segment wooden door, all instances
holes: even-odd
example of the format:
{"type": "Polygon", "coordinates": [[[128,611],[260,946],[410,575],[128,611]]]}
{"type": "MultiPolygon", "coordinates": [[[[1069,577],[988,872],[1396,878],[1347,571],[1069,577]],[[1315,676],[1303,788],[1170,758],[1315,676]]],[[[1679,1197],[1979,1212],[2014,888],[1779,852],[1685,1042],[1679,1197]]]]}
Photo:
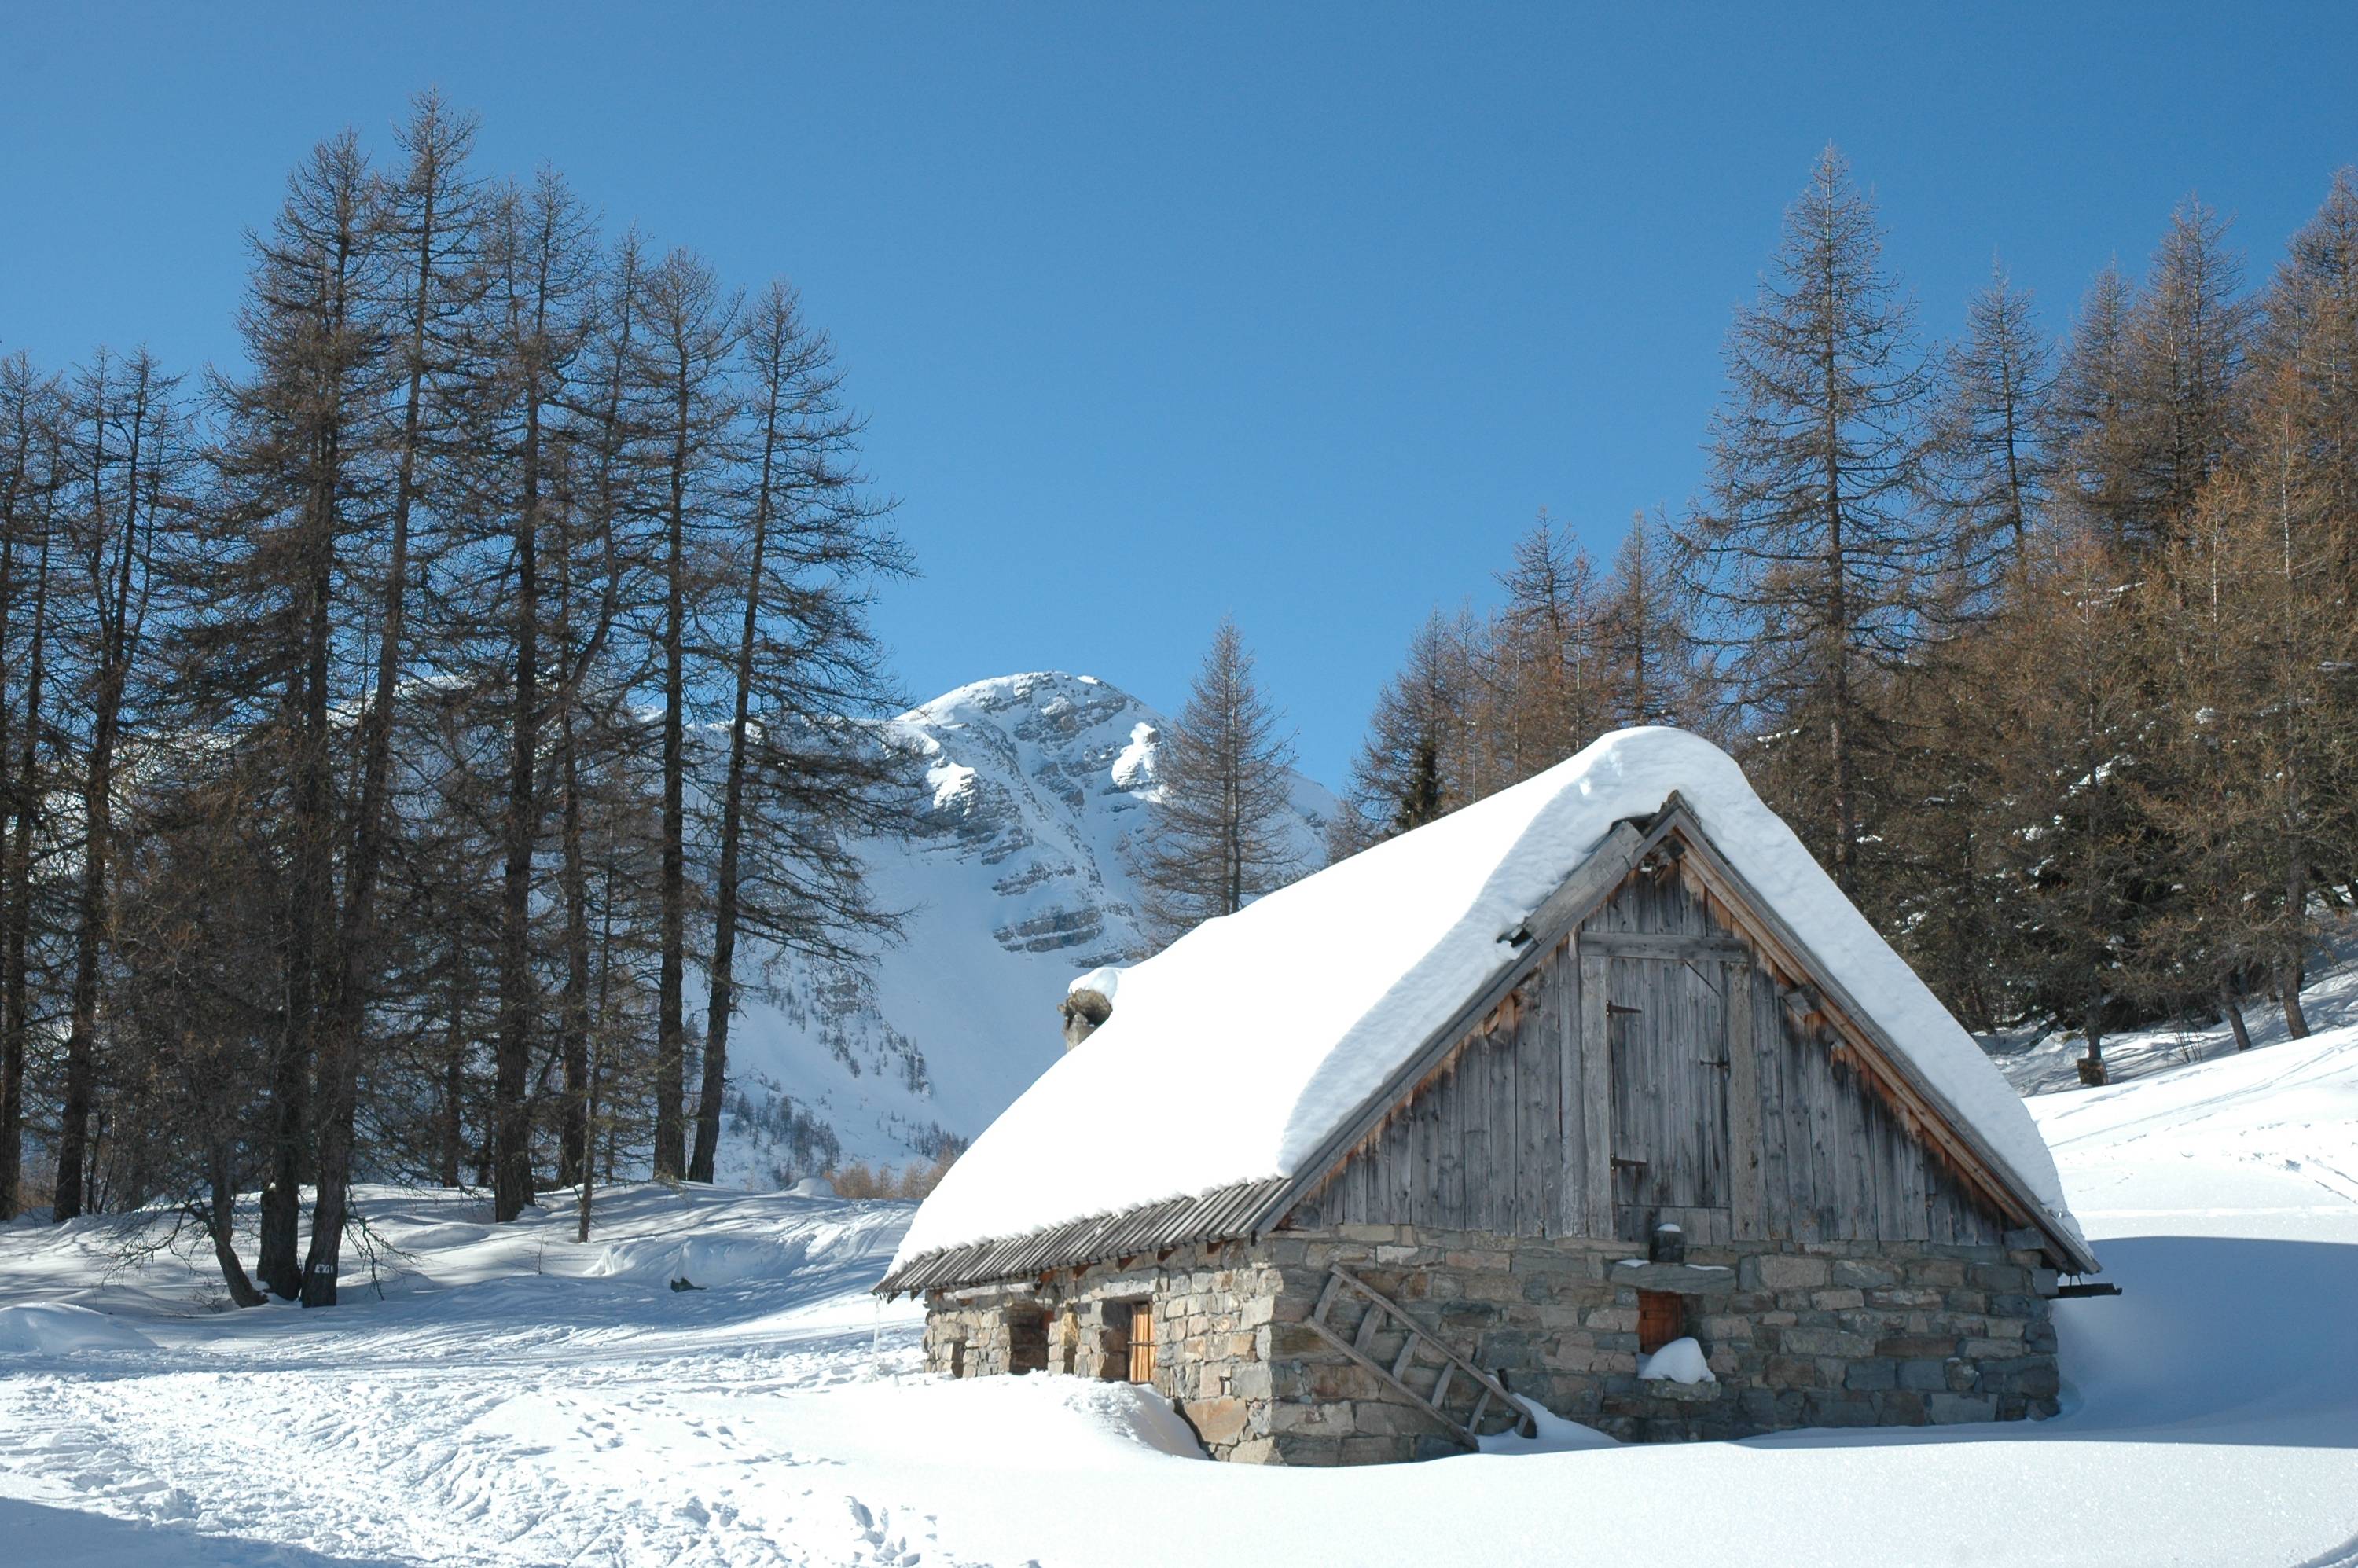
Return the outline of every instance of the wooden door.
{"type": "Polygon", "coordinates": [[[1129,1381],[1151,1385],[1153,1381],[1156,1365],[1153,1309],[1152,1302],[1141,1302],[1131,1305],[1129,1338],[1129,1381]]]}
{"type": "Polygon", "coordinates": [[[1616,956],[1606,967],[1606,1018],[1611,1076],[1612,1134],[1611,1166],[1617,1234],[1641,1240],[1657,1222],[1679,1223],[1699,1242],[1727,1240],[1730,1209],[1727,1033],[1724,1024],[1726,966],[1675,957],[1616,956]]]}

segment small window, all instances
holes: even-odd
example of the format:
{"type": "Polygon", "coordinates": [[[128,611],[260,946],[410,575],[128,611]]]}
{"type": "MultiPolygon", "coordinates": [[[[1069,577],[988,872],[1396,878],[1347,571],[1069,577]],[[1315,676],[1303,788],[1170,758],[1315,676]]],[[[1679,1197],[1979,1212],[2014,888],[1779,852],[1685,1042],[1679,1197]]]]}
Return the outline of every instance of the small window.
{"type": "Polygon", "coordinates": [[[948,1375],[954,1379],[965,1377],[965,1357],[966,1345],[963,1339],[952,1340],[949,1346],[949,1363],[948,1375]]]}
{"type": "Polygon", "coordinates": [[[1156,1361],[1152,1303],[1141,1302],[1130,1304],[1128,1342],[1128,1376],[1130,1382],[1152,1384],[1154,1379],[1156,1361]]]}
{"type": "Polygon", "coordinates": [[[1681,1295],[1671,1292],[1639,1291],[1639,1331],[1640,1354],[1650,1354],[1683,1336],[1683,1310],[1681,1295]]]}

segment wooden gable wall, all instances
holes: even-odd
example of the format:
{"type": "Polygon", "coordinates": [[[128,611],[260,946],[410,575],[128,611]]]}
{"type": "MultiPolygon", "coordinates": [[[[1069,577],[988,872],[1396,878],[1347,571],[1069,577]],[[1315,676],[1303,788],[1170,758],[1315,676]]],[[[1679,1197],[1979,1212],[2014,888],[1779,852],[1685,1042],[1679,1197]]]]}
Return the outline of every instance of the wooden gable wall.
{"type": "Polygon", "coordinates": [[[1677,1223],[1699,1245],[1747,1239],[1998,1242],[2006,1221],[1911,1132],[1812,1011],[1807,993],[1784,985],[1718,917],[1693,866],[1660,853],[1632,872],[1573,935],[1536,959],[1517,987],[1294,1211],[1291,1224],[1400,1223],[1529,1236],[1577,1235],[1642,1242],[1657,1223],[1677,1223]]]}

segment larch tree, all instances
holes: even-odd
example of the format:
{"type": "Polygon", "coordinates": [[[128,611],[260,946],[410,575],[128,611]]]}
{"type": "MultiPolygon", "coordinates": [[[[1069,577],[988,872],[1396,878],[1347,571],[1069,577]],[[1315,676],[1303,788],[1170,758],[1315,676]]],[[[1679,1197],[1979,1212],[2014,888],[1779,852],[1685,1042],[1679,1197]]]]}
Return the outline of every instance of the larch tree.
{"type": "Polygon", "coordinates": [[[1290,737],[1279,730],[1280,717],[1255,680],[1254,661],[1233,621],[1223,619],[1181,712],[1161,737],[1154,762],[1160,798],[1129,848],[1151,939],[1163,946],[1206,919],[1233,913],[1308,870],[1293,839],[1290,811],[1293,753],[1290,737]]]}
{"type": "Polygon", "coordinates": [[[891,760],[880,748],[848,742],[847,719],[891,711],[895,705],[867,611],[876,585],[909,572],[909,555],[883,525],[892,505],[871,492],[859,465],[860,416],[847,407],[831,341],[807,325],[793,288],[774,280],[748,310],[743,335],[744,479],[728,592],[735,597],[735,643],[725,666],[730,713],[720,784],[704,1052],[689,1179],[713,1181],[726,1093],[729,1025],[740,1000],[739,936],[762,936],[775,949],[856,962],[869,938],[893,934],[898,922],[872,900],[855,842],[894,827],[897,819],[883,792],[891,760]]]}
{"type": "Polygon", "coordinates": [[[8,832],[0,840],[0,1223],[14,1217],[22,1206],[25,1098],[29,1032],[25,929],[29,918],[29,862],[37,789],[30,775],[37,747],[20,772],[18,735],[37,736],[39,681],[34,676],[43,644],[49,546],[59,455],[58,388],[20,352],[0,362],[0,796],[8,832]],[[28,693],[22,729],[10,692],[19,686],[28,693]]]}
{"type": "Polygon", "coordinates": [[[1469,613],[1449,618],[1436,610],[1412,637],[1403,666],[1385,683],[1379,692],[1336,817],[1328,829],[1329,860],[1337,860],[1423,825],[1478,798],[1476,750],[1487,743],[1480,732],[1476,675],[1480,633],[1469,613]]]}
{"type": "Polygon", "coordinates": [[[1693,604],[1675,535],[1661,519],[1649,520],[1642,513],[1634,514],[1606,579],[1597,590],[1593,622],[1594,667],[1607,728],[1656,723],[1694,727],[1706,718],[1708,683],[1696,663],[1693,604]]]}
{"type": "Polygon", "coordinates": [[[1534,526],[1512,546],[1509,567],[1496,577],[1508,597],[1494,621],[1489,642],[1495,760],[1508,783],[1533,774],[1574,753],[1605,725],[1605,708],[1595,646],[1596,589],[1595,567],[1568,527],[1556,524],[1542,509],[1534,526]]]}
{"type": "Polygon", "coordinates": [[[1792,208],[1757,303],[1739,309],[1724,351],[1731,387],[1712,424],[1710,493],[1682,535],[1709,620],[1708,640],[1730,654],[1735,697],[1753,730],[1779,737],[1767,782],[1773,798],[1848,892],[1860,885],[1859,849],[1884,722],[1873,705],[1874,673],[1906,656],[1920,635],[1925,537],[1920,511],[1926,367],[1914,336],[1913,307],[1882,266],[1882,237],[1871,199],[1853,182],[1846,161],[1830,146],[1792,208]]]}
{"type": "Polygon", "coordinates": [[[738,430],[737,388],[731,376],[741,337],[741,297],[724,288],[708,265],[690,252],[676,251],[644,275],[634,360],[639,400],[658,487],[644,542],[661,595],[643,622],[657,666],[662,806],[658,1000],[654,1167],[659,1176],[679,1177],[687,1169],[685,992],[690,896],[688,793],[695,759],[689,755],[688,708],[698,688],[692,667],[715,581],[708,538],[727,514],[726,484],[738,430]]]}
{"type": "Polygon", "coordinates": [[[1931,568],[1937,576],[1939,611],[1949,621],[1987,614],[1997,601],[2006,578],[2021,565],[2030,533],[2045,520],[2050,478],[2048,455],[2055,373],[2053,348],[2037,324],[2030,295],[2014,287],[2004,268],[1994,264],[1991,282],[1967,301],[1965,335],[1941,356],[1939,390],[1931,424],[1930,483],[1938,531],[1931,568]]]}
{"type": "Polygon", "coordinates": [[[81,844],[54,1214],[60,1222],[82,1213],[90,1171],[88,1144],[99,1052],[101,967],[112,946],[118,764],[127,719],[141,710],[145,626],[154,588],[154,543],[168,510],[187,507],[189,458],[183,417],[176,404],[177,384],[143,351],[120,361],[102,352],[75,382],[68,402],[73,470],[65,529],[81,615],[73,629],[81,755],[81,844]]]}

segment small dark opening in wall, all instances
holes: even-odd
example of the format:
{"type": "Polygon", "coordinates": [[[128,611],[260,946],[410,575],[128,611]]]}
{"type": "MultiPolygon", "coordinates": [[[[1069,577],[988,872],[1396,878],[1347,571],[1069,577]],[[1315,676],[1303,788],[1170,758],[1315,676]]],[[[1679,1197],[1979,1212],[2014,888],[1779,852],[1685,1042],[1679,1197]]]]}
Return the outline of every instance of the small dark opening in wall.
{"type": "Polygon", "coordinates": [[[1639,1334],[1640,1354],[1650,1354],[1684,1336],[1682,1298],[1674,1292],[1639,1291],[1639,1334]]]}
{"type": "Polygon", "coordinates": [[[949,1346],[949,1375],[954,1379],[965,1377],[965,1359],[966,1345],[963,1339],[952,1341],[949,1346]]]}
{"type": "Polygon", "coordinates": [[[1098,1368],[1098,1375],[1104,1381],[1126,1381],[1129,1373],[1131,1303],[1125,1302],[1099,1302],[1093,1307],[1101,1316],[1103,1356],[1098,1368]]]}
{"type": "Polygon", "coordinates": [[[1048,1316],[1044,1309],[1016,1309],[1009,1316],[1009,1371],[1017,1375],[1047,1371],[1049,1356],[1048,1338],[1048,1316]]]}

